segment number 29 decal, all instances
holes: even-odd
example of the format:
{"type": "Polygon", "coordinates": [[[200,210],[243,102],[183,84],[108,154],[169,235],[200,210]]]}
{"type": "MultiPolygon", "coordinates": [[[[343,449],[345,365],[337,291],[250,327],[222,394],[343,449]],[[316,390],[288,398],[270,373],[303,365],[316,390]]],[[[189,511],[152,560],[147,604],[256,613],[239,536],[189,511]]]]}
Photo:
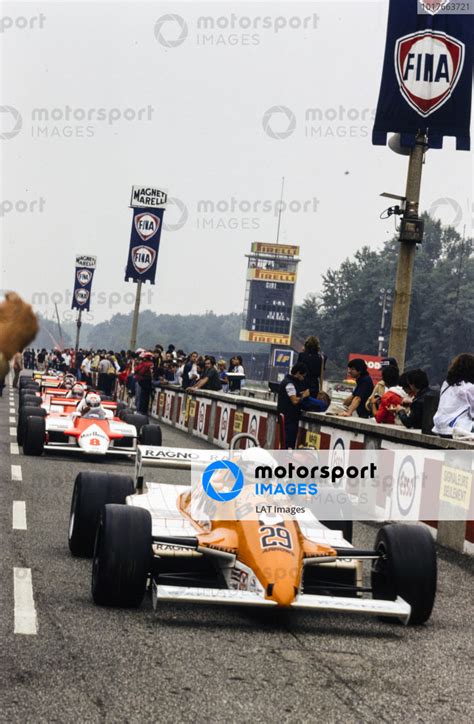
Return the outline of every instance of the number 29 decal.
{"type": "Polygon", "coordinates": [[[262,526],[258,529],[261,536],[261,545],[264,550],[266,549],[279,547],[288,550],[292,550],[292,540],[289,532],[285,527],[279,526],[262,526]]]}

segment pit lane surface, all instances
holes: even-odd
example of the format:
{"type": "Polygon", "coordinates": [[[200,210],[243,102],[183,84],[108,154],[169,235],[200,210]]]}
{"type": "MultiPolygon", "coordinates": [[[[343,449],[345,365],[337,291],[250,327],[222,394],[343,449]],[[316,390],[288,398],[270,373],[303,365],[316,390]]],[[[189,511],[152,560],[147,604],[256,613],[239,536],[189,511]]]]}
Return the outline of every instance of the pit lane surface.
{"type": "MultiPolygon", "coordinates": [[[[275,617],[275,611],[166,604],[155,614],[148,598],[139,610],[125,611],[95,607],[90,596],[90,561],[71,559],[67,544],[68,516],[74,477],[87,468],[133,474],[133,464],[125,459],[90,462],[90,458],[57,454],[36,458],[15,454],[13,431],[18,395],[14,392],[12,412],[8,387],[0,401],[0,673],[0,722],[152,722],[317,721],[321,722],[472,721],[474,711],[472,687],[473,635],[473,561],[441,550],[439,592],[433,616],[424,628],[408,628],[355,616],[293,612],[275,617]],[[25,621],[31,633],[14,633],[15,623],[25,624],[24,617],[13,615],[19,593],[31,616],[25,621]],[[21,594],[21,586],[28,587],[29,577],[30,570],[35,609],[21,594]],[[14,568],[20,569],[20,589],[14,590],[14,568]]],[[[204,443],[164,427],[164,444],[173,446],[206,447],[204,443]]],[[[371,546],[375,533],[372,527],[357,525],[356,545],[371,546]]],[[[159,471],[162,482],[184,482],[182,473],[159,471]]]]}

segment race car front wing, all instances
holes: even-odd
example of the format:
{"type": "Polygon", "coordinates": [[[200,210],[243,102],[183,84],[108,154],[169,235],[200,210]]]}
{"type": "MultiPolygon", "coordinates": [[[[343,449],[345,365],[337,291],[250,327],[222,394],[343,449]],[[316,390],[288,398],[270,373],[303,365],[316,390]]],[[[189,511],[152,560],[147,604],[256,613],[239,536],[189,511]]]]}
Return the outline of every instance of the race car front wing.
{"type": "MultiPolygon", "coordinates": [[[[399,619],[406,625],[410,619],[411,607],[403,598],[397,597],[396,601],[306,594],[298,594],[290,608],[332,612],[365,614],[371,616],[381,616],[399,619]]],[[[241,590],[160,585],[154,580],[152,586],[153,604],[155,611],[160,602],[181,601],[188,603],[199,603],[259,606],[277,606],[275,602],[264,598],[256,593],[241,590]]]]}

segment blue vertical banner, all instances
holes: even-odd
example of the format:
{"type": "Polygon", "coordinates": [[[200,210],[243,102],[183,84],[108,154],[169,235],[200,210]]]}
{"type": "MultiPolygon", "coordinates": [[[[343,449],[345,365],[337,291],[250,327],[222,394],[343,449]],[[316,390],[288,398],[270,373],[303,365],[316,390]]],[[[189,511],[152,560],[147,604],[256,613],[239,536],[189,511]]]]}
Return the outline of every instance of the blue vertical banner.
{"type": "Polygon", "coordinates": [[[139,207],[133,209],[133,216],[128,259],[125,274],[125,281],[144,282],[148,280],[151,284],[155,284],[155,278],[164,211],[164,208],[153,208],[139,207]]]}
{"type": "Polygon", "coordinates": [[[71,308],[83,311],[89,311],[90,307],[92,282],[96,265],[96,256],[77,255],[76,260],[74,284],[74,289],[71,308]]]}
{"type": "Polygon", "coordinates": [[[382,78],[372,138],[374,145],[385,145],[388,132],[399,133],[401,146],[414,147],[417,132],[427,135],[429,148],[442,148],[444,135],[456,137],[456,150],[469,150],[474,32],[474,15],[455,14],[455,10],[438,14],[421,14],[418,0],[390,0],[386,44],[382,78]]]}

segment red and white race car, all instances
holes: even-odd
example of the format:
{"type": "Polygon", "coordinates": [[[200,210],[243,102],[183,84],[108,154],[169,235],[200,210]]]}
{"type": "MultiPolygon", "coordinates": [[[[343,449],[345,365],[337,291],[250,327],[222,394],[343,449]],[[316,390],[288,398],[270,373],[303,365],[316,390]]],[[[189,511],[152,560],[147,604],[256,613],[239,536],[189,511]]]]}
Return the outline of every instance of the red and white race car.
{"type": "Polygon", "coordinates": [[[98,398],[100,405],[96,408],[84,406],[84,398],[74,397],[63,394],[57,395],[47,387],[43,394],[31,386],[24,388],[25,392],[20,402],[17,430],[17,441],[26,455],[42,455],[44,450],[79,451],[89,455],[104,455],[108,453],[126,455],[135,455],[137,443],[161,445],[161,430],[159,426],[150,424],[147,416],[129,411],[123,403],[101,399],[98,395],[91,395],[98,398]]]}

